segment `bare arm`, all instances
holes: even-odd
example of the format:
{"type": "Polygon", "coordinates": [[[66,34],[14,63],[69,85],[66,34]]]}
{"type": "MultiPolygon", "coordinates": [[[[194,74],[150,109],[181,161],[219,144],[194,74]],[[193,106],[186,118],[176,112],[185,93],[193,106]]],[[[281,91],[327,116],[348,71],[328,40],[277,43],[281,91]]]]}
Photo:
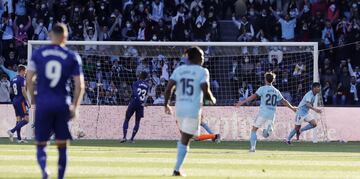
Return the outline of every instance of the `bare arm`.
{"type": "Polygon", "coordinates": [[[30,107],[31,107],[30,100],[29,102],[28,96],[26,92],[26,87],[22,87],[21,90],[22,90],[22,94],[24,97],[26,101],[29,106],[30,107]]]}
{"type": "Polygon", "coordinates": [[[258,96],[255,92],[255,94],[253,94],[247,98],[243,101],[236,103],[235,106],[240,106],[244,105],[244,104],[252,101],[258,98],[258,96]]]}
{"type": "Polygon", "coordinates": [[[168,114],[172,114],[171,107],[170,109],[169,101],[176,86],[176,82],[175,81],[170,79],[167,85],[165,92],[165,100],[164,104],[165,108],[165,113],[168,114]]]}
{"type": "Polygon", "coordinates": [[[82,100],[85,90],[85,86],[84,77],[83,75],[78,75],[80,76],[75,76],[73,77],[75,85],[74,92],[73,91],[74,96],[72,105],[73,105],[75,109],[77,109],[78,105],[79,107],[82,100]]]}
{"type": "Polygon", "coordinates": [[[36,77],[36,73],[33,71],[28,70],[27,72],[26,79],[26,86],[28,91],[29,91],[31,99],[31,104],[35,104],[34,89],[34,78],[36,77]]]}
{"type": "Polygon", "coordinates": [[[202,83],[201,86],[202,92],[203,90],[204,98],[210,101],[212,105],[213,104],[216,104],[216,99],[213,95],[210,89],[210,85],[209,87],[208,83],[202,83]]]}
{"type": "Polygon", "coordinates": [[[283,105],[284,105],[295,112],[296,112],[297,108],[291,105],[286,99],[282,99],[281,101],[283,105]]]}

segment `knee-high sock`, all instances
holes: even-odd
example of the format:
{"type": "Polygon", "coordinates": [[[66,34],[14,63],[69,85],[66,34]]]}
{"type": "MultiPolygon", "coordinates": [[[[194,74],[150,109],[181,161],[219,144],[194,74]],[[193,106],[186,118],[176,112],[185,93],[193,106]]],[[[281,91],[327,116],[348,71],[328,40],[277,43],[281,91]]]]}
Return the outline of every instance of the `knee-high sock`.
{"type": "Polygon", "coordinates": [[[210,139],[214,140],[216,137],[216,135],[214,134],[202,134],[204,135],[200,135],[196,137],[196,141],[197,140],[201,141],[210,139]]]}
{"type": "Polygon", "coordinates": [[[28,124],[28,121],[24,120],[22,120],[18,122],[16,126],[12,129],[11,130],[12,134],[13,133],[19,129],[20,129],[27,124],[28,124]]]}
{"type": "Polygon", "coordinates": [[[128,127],[129,122],[130,118],[126,119],[125,118],[123,125],[123,139],[126,139],[128,127]]]}
{"type": "MultiPolygon", "coordinates": [[[[17,140],[21,140],[22,139],[21,136],[21,129],[20,127],[17,131],[16,129],[17,136],[17,140]]],[[[17,121],[16,124],[17,125],[20,121],[17,121]]]]}
{"type": "Polygon", "coordinates": [[[141,118],[136,117],[135,124],[134,126],[132,135],[131,140],[135,140],[134,139],[139,129],[140,125],[141,118]]]}
{"type": "Polygon", "coordinates": [[[203,122],[205,123],[201,122],[201,125],[209,134],[213,134],[213,132],[210,127],[209,127],[207,123],[203,122]]]}
{"type": "Polygon", "coordinates": [[[315,127],[310,123],[309,124],[299,130],[302,132],[309,130],[315,127]]]}
{"type": "Polygon", "coordinates": [[[287,139],[287,141],[291,141],[292,137],[296,134],[296,130],[294,128],[290,133],[287,139]]]}
{"type": "Polygon", "coordinates": [[[251,132],[250,141],[251,149],[255,149],[256,147],[257,136],[256,132],[252,131],[251,132]]]}
{"type": "Polygon", "coordinates": [[[59,147],[58,150],[59,154],[58,165],[58,179],[63,179],[65,174],[67,161],[67,147],[59,147]]]}
{"type": "Polygon", "coordinates": [[[179,141],[177,144],[177,159],[176,163],[175,168],[174,170],[176,171],[180,171],[181,168],[186,157],[188,150],[189,152],[189,147],[185,145],[184,145],[179,141]]]}
{"type": "Polygon", "coordinates": [[[42,172],[43,177],[44,179],[46,175],[47,177],[46,168],[46,162],[47,158],[46,151],[46,146],[44,145],[37,145],[37,160],[39,165],[42,172]]]}

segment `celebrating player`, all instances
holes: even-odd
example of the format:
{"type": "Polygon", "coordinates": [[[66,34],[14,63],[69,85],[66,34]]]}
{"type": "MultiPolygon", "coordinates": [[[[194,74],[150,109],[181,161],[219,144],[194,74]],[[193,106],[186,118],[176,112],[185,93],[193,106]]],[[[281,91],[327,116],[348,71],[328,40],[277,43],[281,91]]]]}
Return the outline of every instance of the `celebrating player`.
{"type": "Polygon", "coordinates": [[[28,64],[27,85],[33,100],[34,98],[34,86],[33,77],[37,75],[37,85],[36,83],[37,94],[35,98],[36,109],[35,114],[35,136],[37,148],[37,160],[42,172],[42,178],[48,178],[49,175],[46,169],[46,146],[52,132],[54,132],[59,154],[58,167],[58,179],[64,178],[67,160],[67,148],[68,140],[72,139],[69,129],[68,122],[71,118],[76,117],[78,108],[80,105],[84,91],[84,77],[82,71],[82,64],[80,56],[76,53],[66,48],[65,46],[68,35],[67,25],[58,23],[52,27],[50,34],[52,44],[40,48],[35,50],[28,64]],[[72,104],[67,85],[67,81],[73,78],[75,87],[73,92],[73,96],[72,104]]]}
{"type": "Polygon", "coordinates": [[[145,117],[144,116],[144,105],[146,101],[148,91],[149,87],[145,80],[147,80],[146,79],[148,75],[146,72],[142,72],[141,74],[140,72],[139,80],[133,83],[132,88],[132,93],[131,100],[128,106],[126,113],[125,119],[123,125],[123,139],[119,142],[123,143],[127,141],[127,133],[129,121],[134,113],[136,112],[135,117],[135,124],[133,130],[132,136],[130,140],[131,143],[134,143],[134,139],[139,129],[140,125],[141,118],[145,117]]]}
{"type": "Polygon", "coordinates": [[[316,127],[317,123],[315,117],[309,113],[310,109],[316,112],[316,113],[320,113],[322,112],[320,109],[313,107],[316,95],[321,91],[320,83],[316,82],[312,84],[312,89],[308,92],[305,95],[302,99],[298,107],[299,110],[297,111],[295,119],[295,127],[290,133],[288,137],[285,142],[288,144],[291,144],[291,140],[294,135],[296,134],[297,136],[297,140],[299,140],[300,133],[311,129],[316,127]],[[302,128],[301,127],[301,123],[303,122],[308,122],[309,124],[302,128]]]}
{"type": "Polygon", "coordinates": [[[265,86],[260,87],[256,92],[256,93],[252,95],[243,101],[236,103],[236,106],[241,106],[258,98],[259,96],[261,99],[260,110],[256,118],[255,118],[253,126],[251,131],[250,142],[250,152],[255,152],[256,148],[257,135],[256,133],[259,128],[265,125],[265,129],[263,129],[263,137],[267,138],[270,136],[273,130],[273,126],[275,119],[276,105],[277,107],[278,102],[282,102],[282,104],[286,106],[295,112],[296,112],[296,107],[293,107],[281,94],[279,90],[275,88],[272,84],[274,82],[276,75],[270,71],[265,74],[265,86]]]}
{"type": "Polygon", "coordinates": [[[172,111],[169,102],[170,98],[176,86],[176,116],[181,135],[181,139],[177,144],[177,161],[173,172],[173,176],[184,176],[180,171],[181,167],[189,149],[190,140],[193,136],[197,136],[199,134],[201,109],[203,97],[213,105],[217,102],[210,89],[209,80],[209,71],[205,68],[201,67],[204,61],[204,52],[198,47],[192,47],[187,50],[186,53],[190,64],[183,65],[175,69],[170,78],[165,93],[165,113],[172,114],[172,111]]]}
{"type": "Polygon", "coordinates": [[[12,129],[7,132],[11,141],[13,141],[14,132],[16,131],[17,133],[17,142],[20,143],[27,143],[27,141],[21,139],[21,128],[26,125],[29,121],[29,117],[28,108],[30,108],[30,104],[26,93],[25,80],[26,71],[26,67],[22,65],[18,65],[18,75],[14,78],[11,81],[11,83],[12,91],[14,95],[13,102],[13,106],[15,110],[16,120],[16,126],[12,129]]]}

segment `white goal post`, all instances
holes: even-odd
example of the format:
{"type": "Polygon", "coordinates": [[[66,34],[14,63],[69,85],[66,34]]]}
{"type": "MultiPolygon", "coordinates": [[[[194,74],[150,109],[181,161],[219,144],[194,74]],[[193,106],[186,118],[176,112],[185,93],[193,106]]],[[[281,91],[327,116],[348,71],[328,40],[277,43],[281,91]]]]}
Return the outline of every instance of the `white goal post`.
{"type": "MultiPolygon", "coordinates": [[[[198,46],[204,50],[206,59],[213,59],[217,61],[210,71],[210,78],[216,75],[218,79],[210,84],[219,87],[219,92],[215,93],[220,99],[225,98],[218,104],[221,106],[228,106],[234,102],[251,93],[262,83],[262,73],[270,68],[277,68],[278,72],[282,72],[284,68],[288,69],[284,83],[285,85],[293,74],[298,77],[290,87],[282,86],[293,94],[300,90],[309,90],[311,82],[319,82],[318,42],[181,42],[129,41],[68,41],[67,46],[71,49],[78,52],[82,56],[86,58],[87,63],[93,63],[94,68],[90,68],[84,69],[85,81],[88,76],[90,84],[92,80],[95,88],[93,97],[88,104],[98,105],[100,111],[100,106],[107,105],[126,105],[126,100],[122,100],[120,96],[108,103],[107,94],[106,90],[102,93],[98,86],[107,86],[111,89],[111,84],[118,87],[124,83],[129,85],[136,77],[130,75],[126,71],[112,79],[102,80],[105,78],[114,76],[114,64],[99,64],[100,62],[111,63],[123,60],[135,59],[136,66],[132,69],[138,71],[139,67],[143,61],[153,65],[155,63],[150,59],[161,58],[168,58],[166,71],[170,74],[176,65],[170,63],[173,61],[178,63],[184,52],[185,47],[198,46]],[[251,77],[246,73],[246,69],[249,64],[249,59],[254,62],[250,65],[253,72],[251,77]],[[271,51],[281,54],[272,63],[271,51]],[[112,59],[115,55],[117,60],[102,59],[108,57],[112,59]],[[233,68],[240,68],[239,66],[243,67],[237,71],[233,68]],[[237,83],[233,86],[229,83],[237,83]],[[245,74],[246,77],[240,77],[245,74]],[[211,74],[215,71],[215,75],[211,74]],[[151,61],[143,60],[147,59],[151,61]]],[[[27,45],[28,59],[30,59],[33,51],[43,45],[51,44],[51,41],[36,41],[30,40],[27,45]]],[[[161,86],[160,82],[164,75],[162,70],[164,70],[162,62],[158,71],[160,80],[157,85],[161,86]]],[[[154,91],[154,99],[160,95],[156,88],[154,91]]],[[[326,136],[326,129],[322,129],[320,133],[325,133],[320,135],[326,136]]],[[[317,135],[313,135],[313,141],[318,141],[317,135]]],[[[154,67],[150,67],[150,74],[157,74],[152,72],[154,67]]],[[[293,97],[290,94],[290,98],[300,98],[298,97],[293,97]]],[[[322,137],[318,140],[327,140],[322,137]]],[[[165,81],[169,79],[165,76],[165,81]]],[[[322,100],[317,100],[320,104],[322,100]]],[[[293,105],[298,105],[294,101],[293,105]]],[[[209,63],[210,60],[204,60],[209,63]]]]}

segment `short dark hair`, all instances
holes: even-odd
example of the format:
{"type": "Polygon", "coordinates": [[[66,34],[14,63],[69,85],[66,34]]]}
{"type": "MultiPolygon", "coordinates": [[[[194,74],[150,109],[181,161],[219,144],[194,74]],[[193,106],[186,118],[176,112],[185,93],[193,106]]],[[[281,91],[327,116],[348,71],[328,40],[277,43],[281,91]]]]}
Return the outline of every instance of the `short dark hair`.
{"type": "Polygon", "coordinates": [[[266,72],[264,76],[265,76],[265,80],[269,83],[272,83],[276,77],[276,74],[272,72],[266,72]]]}
{"type": "Polygon", "coordinates": [[[18,72],[25,71],[26,70],[26,66],[22,65],[18,65],[17,70],[18,72]]]}
{"type": "Polygon", "coordinates": [[[203,53],[202,49],[196,46],[195,47],[191,47],[187,49],[185,53],[187,54],[189,62],[195,63],[199,63],[202,59],[202,55],[203,53]]]}
{"type": "Polygon", "coordinates": [[[68,33],[68,31],[66,25],[62,23],[56,23],[52,28],[51,32],[57,35],[64,35],[68,33]]]}
{"type": "Polygon", "coordinates": [[[148,76],[148,73],[146,72],[141,72],[139,76],[139,77],[141,80],[145,80],[148,76]]]}
{"type": "Polygon", "coordinates": [[[316,88],[321,86],[322,85],[318,82],[314,82],[312,85],[312,88],[316,88]]]}

